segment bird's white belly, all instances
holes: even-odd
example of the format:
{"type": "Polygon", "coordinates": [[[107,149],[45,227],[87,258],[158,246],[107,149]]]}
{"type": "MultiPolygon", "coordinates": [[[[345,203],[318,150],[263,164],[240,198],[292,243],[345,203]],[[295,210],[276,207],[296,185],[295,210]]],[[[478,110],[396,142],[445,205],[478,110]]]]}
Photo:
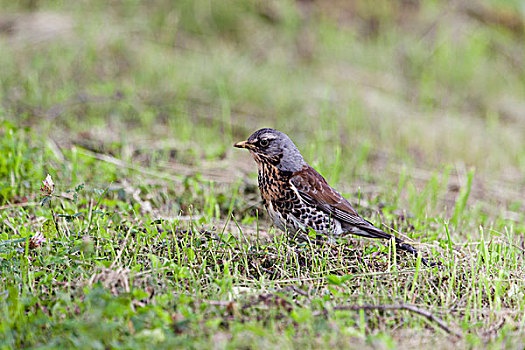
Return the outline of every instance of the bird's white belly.
{"type": "Polygon", "coordinates": [[[275,226],[282,230],[285,230],[286,226],[286,221],[283,217],[282,214],[275,210],[271,201],[269,201],[267,207],[267,211],[275,226]]]}

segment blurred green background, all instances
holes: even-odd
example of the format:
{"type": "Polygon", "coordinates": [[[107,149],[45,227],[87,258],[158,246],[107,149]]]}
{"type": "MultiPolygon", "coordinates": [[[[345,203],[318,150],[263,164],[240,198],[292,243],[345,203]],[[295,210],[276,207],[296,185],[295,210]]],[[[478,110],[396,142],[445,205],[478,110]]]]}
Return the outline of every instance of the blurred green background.
{"type": "MultiPolygon", "coordinates": [[[[306,156],[329,180],[350,191],[365,183],[378,183],[382,192],[398,184],[404,173],[425,184],[434,172],[453,171],[460,183],[469,168],[476,168],[474,197],[513,204],[525,195],[525,82],[523,13],[525,6],[521,1],[439,1],[422,0],[378,1],[257,1],[241,0],[219,1],[31,1],[2,1],[0,21],[0,117],[18,127],[26,127],[67,153],[78,146],[149,166],[161,160],[138,156],[156,149],[170,154],[162,159],[198,169],[207,161],[218,160],[232,177],[240,175],[232,170],[255,171],[247,156],[230,146],[261,127],[273,127],[288,133],[306,156]]],[[[114,174],[99,173],[94,165],[91,171],[61,173],[61,183],[103,183],[116,180],[114,174]]],[[[1,176],[10,178],[11,187],[20,182],[8,170],[8,159],[1,176]]],[[[56,168],[50,164],[37,170],[39,177],[56,168]]],[[[447,204],[435,208],[440,213],[447,204]]]]}

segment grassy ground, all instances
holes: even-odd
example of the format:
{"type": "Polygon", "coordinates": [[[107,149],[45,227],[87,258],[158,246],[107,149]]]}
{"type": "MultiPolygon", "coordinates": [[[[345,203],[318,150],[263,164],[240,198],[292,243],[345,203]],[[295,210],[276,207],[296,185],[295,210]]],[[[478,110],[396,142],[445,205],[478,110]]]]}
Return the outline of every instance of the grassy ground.
{"type": "Polygon", "coordinates": [[[182,1],[124,2],[86,1],[2,1],[0,20],[0,327],[0,348],[274,348],[382,348],[461,347],[522,348],[525,344],[524,204],[525,188],[525,48],[520,4],[512,2],[375,1],[373,6],[366,1],[182,1]],[[258,128],[270,126],[288,132],[310,163],[350,200],[366,218],[413,241],[424,255],[442,262],[442,268],[425,268],[416,259],[379,242],[349,237],[330,245],[317,246],[291,241],[272,228],[262,207],[256,185],[256,167],[248,154],[231,146],[258,128]],[[39,188],[49,173],[57,188],[45,201],[39,188]]]}

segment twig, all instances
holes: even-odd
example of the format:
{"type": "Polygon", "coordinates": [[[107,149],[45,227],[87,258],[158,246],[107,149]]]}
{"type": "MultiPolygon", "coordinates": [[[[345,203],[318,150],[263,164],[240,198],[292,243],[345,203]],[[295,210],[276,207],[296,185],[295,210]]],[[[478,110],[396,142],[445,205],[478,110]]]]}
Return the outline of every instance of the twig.
{"type": "Polygon", "coordinates": [[[306,297],[308,297],[308,293],[301,289],[293,285],[292,286],[288,286],[283,288],[276,291],[278,293],[282,293],[291,291],[306,297]]]}
{"type": "Polygon", "coordinates": [[[37,202],[24,202],[22,203],[17,203],[0,206],[0,210],[2,210],[17,207],[35,206],[41,203],[37,202]]]}
{"type": "Polygon", "coordinates": [[[390,305],[370,305],[350,305],[336,306],[332,309],[337,310],[350,310],[354,311],[361,310],[405,310],[409,311],[424,317],[431,322],[435,323],[443,330],[447,333],[455,336],[459,338],[463,338],[461,334],[452,330],[447,326],[443,320],[434,315],[430,312],[426,310],[421,309],[415,306],[406,304],[390,305]]]}
{"type": "Polygon", "coordinates": [[[293,309],[293,304],[287,300],[283,298],[277,294],[271,293],[261,294],[253,301],[243,305],[241,310],[245,310],[260,304],[268,305],[266,306],[273,305],[278,306],[284,308],[287,312],[291,312],[293,309]]]}
{"type": "Polygon", "coordinates": [[[80,154],[87,156],[115,165],[119,167],[126,168],[143,174],[144,175],[156,177],[165,180],[177,182],[181,182],[180,178],[167,174],[155,172],[143,167],[136,165],[130,164],[120,159],[110,156],[110,155],[93,152],[85,149],[79,151],[80,154]]]}
{"type": "Polygon", "coordinates": [[[153,170],[149,168],[141,166],[134,162],[127,162],[118,158],[116,158],[108,154],[96,152],[85,148],[85,146],[79,145],[81,148],[79,151],[80,154],[97,159],[97,160],[112,164],[119,167],[129,169],[137,172],[150,178],[153,177],[160,179],[164,181],[173,182],[180,184],[183,182],[182,177],[194,176],[198,173],[202,175],[205,180],[223,183],[232,183],[235,181],[231,174],[223,175],[225,169],[220,169],[204,171],[201,169],[191,169],[188,165],[178,164],[178,166],[165,168],[169,172],[175,171],[178,175],[173,175],[163,171],[153,170]]]}

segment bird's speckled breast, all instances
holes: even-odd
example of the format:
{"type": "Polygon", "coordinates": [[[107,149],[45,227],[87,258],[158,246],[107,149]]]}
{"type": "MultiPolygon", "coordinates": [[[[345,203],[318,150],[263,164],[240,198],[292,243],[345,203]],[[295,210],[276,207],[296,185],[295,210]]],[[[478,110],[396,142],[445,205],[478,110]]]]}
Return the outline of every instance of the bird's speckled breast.
{"type": "Polygon", "coordinates": [[[288,219],[288,215],[291,211],[294,204],[299,205],[301,200],[297,197],[292,188],[289,181],[292,173],[288,172],[284,172],[280,170],[267,159],[262,160],[257,162],[258,166],[258,184],[263,202],[267,210],[275,225],[281,229],[290,229],[295,231],[299,228],[291,225],[288,219]]]}
{"type": "Polygon", "coordinates": [[[258,181],[262,199],[267,210],[275,225],[283,230],[287,230],[293,233],[300,229],[311,228],[317,232],[323,234],[339,234],[341,230],[341,226],[337,220],[332,220],[328,214],[303,202],[294,189],[290,181],[293,173],[280,170],[274,165],[266,160],[258,162],[258,181]]]}

